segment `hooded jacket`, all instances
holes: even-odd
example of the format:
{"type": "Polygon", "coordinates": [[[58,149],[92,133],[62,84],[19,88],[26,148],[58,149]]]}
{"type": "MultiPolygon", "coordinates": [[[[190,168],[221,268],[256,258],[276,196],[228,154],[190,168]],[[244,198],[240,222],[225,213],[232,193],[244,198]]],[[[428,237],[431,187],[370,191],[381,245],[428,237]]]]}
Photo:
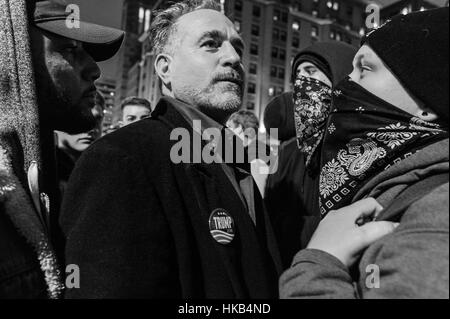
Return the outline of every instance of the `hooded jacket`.
{"type": "MultiPolygon", "coordinates": [[[[317,169],[306,169],[306,156],[299,150],[297,141],[294,117],[294,101],[285,102],[288,92],[283,98],[279,97],[267,107],[265,120],[266,128],[279,128],[279,134],[283,139],[279,151],[278,170],[268,177],[265,194],[265,203],[269,213],[280,248],[284,267],[289,267],[295,254],[308,243],[310,236],[320,220],[318,191],[319,185],[319,174],[317,169]]],[[[352,61],[357,49],[347,44],[339,42],[325,42],[315,44],[301,51],[294,60],[293,67],[293,75],[301,62],[308,61],[327,69],[326,73],[331,75],[333,87],[352,71],[352,61]]]]}
{"type": "Polygon", "coordinates": [[[387,212],[393,203],[404,201],[401,195],[408,187],[433,176],[447,174],[446,183],[429,188],[422,197],[417,194],[414,202],[403,209],[400,215],[400,226],[391,234],[372,244],[363,254],[355,274],[350,275],[351,271],[333,256],[318,250],[303,250],[295,257],[292,267],[280,279],[280,293],[282,298],[343,298],[347,299],[362,298],[449,298],[449,185],[448,181],[449,163],[449,140],[447,139],[428,146],[375,177],[365,185],[352,201],[357,201],[366,197],[374,197],[386,210],[386,215],[380,220],[398,221],[394,216],[390,216],[387,212]]]}
{"type": "Polygon", "coordinates": [[[47,141],[52,140],[43,135],[53,136],[51,132],[44,134],[40,126],[38,107],[36,95],[29,36],[26,4],[26,0],[0,0],[0,171],[0,298],[57,298],[62,290],[60,275],[54,251],[50,242],[49,223],[49,214],[54,206],[51,179],[52,174],[45,174],[45,168],[51,167],[44,158],[47,141]]]}

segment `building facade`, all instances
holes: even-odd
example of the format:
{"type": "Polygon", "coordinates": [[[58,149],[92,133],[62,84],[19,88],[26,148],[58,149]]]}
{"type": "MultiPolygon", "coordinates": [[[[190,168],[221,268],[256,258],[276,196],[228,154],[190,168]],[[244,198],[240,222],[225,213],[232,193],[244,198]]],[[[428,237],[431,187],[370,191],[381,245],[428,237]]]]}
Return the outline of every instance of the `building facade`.
{"type": "MultiPolygon", "coordinates": [[[[342,41],[358,47],[361,39],[369,29],[366,24],[367,13],[366,9],[369,4],[376,3],[380,10],[380,24],[395,15],[408,13],[413,11],[448,5],[448,0],[344,0],[302,0],[280,1],[256,0],[221,0],[223,11],[234,23],[246,44],[246,49],[243,55],[243,61],[247,76],[243,107],[254,112],[263,122],[265,108],[272,99],[281,93],[291,90],[291,67],[293,58],[303,49],[318,41],[342,41]]],[[[141,59],[135,66],[139,73],[139,83],[131,82],[133,88],[129,87],[130,92],[137,89],[138,96],[145,98],[151,101],[153,107],[161,96],[159,82],[154,69],[154,55],[150,46],[147,32],[143,32],[139,39],[142,49],[141,59]]]]}

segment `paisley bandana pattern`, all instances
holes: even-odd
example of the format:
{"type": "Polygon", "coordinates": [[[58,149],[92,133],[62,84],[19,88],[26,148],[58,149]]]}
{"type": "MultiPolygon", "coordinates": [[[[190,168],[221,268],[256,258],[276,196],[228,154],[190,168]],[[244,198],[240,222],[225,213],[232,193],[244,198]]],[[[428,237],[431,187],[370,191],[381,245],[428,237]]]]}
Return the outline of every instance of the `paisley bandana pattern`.
{"type": "Polygon", "coordinates": [[[297,78],[295,83],[294,98],[294,114],[297,138],[298,146],[301,151],[307,154],[307,165],[309,165],[312,156],[321,142],[324,134],[326,122],[331,110],[331,101],[332,91],[330,87],[318,80],[301,76],[297,78]]]}
{"type": "Polygon", "coordinates": [[[324,143],[321,156],[321,170],[319,191],[320,203],[320,211],[323,217],[330,211],[349,205],[358,191],[370,178],[420,150],[423,146],[437,139],[448,137],[448,128],[435,123],[426,122],[407,113],[380,99],[349,79],[343,81],[333,93],[333,110],[329,116],[327,128],[324,132],[324,143]]]}

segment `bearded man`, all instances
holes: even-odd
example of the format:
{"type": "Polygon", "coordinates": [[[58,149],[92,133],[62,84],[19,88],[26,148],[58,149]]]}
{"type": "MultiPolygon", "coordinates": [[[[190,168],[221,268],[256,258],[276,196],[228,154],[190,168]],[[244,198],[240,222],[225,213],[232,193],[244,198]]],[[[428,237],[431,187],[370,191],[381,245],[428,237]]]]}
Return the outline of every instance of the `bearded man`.
{"type": "MultiPolygon", "coordinates": [[[[178,132],[191,134],[186,140],[189,158],[201,155],[193,145],[209,128],[224,133],[224,126],[229,116],[241,107],[244,78],[242,55],[244,44],[231,21],[220,12],[220,6],[213,0],[194,1],[188,0],[173,5],[155,16],[151,29],[152,45],[157,54],[155,68],[162,82],[163,97],[150,117],[105,137],[82,155],[68,185],[61,221],[67,240],[65,257],[68,264],[76,264],[80,267],[82,282],[80,289],[67,290],[67,298],[276,298],[279,269],[279,257],[269,222],[247,164],[208,162],[205,158],[177,163],[171,150],[176,149],[178,132]]],[[[213,144],[202,143],[202,150],[212,150],[213,144]]]]}

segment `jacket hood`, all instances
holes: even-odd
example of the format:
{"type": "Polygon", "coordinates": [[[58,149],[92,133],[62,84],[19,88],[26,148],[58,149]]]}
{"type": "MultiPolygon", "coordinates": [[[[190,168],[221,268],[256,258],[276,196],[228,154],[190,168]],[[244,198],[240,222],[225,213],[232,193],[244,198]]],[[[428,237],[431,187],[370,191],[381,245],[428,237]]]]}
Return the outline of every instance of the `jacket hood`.
{"type": "Polygon", "coordinates": [[[411,185],[430,176],[445,173],[449,171],[449,138],[444,139],[425,147],[409,157],[401,161],[375,177],[366,184],[358,193],[355,197],[354,201],[360,200],[367,196],[376,198],[381,205],[385,207],[401,192],[411,185]]]}
{"type": "Polygon", "coordinates": [[[296,136],[294,117],[294,107],[293,92],[286,92],[273,99],[267,106],[265,110],[264,118],[264,122],[267,132],[270,132],[270,129],[278,129],[278,139],[283,142],[288,140],[296,136]]]}
{"type": "MultiPolygon", "coordinates": [[[[39,180],[39,172],[43,167],[45,162],[52,157],[52,151],[43,151],[44,147],[52,146],[51,132],[46,132],[47,138],[41,132],[32,60],[27,12],[27,3],[32,5],[35,1],[15,0],[0,0],[0,150],[0,212],[7,214],[18,231],[34,249],[48,287],[48,296],[55,299],[60,295],[63,288],[61,281],[61,274],[49,239],[48,224],[44,220],[44,215],[39,212],[42,196],[47,195],[40,191],[50,189],[45,183],[47,179],[44,174],[44,182],[39,180]],[[43,159],[43,154],[47,154],[46,160],[43,159]],[[40,188],[41,183],[44,187],[40,188]]],[[[48,207],[55,207],[59,205],[57,200],[47,201],[48,207]]],[[[46,169],[53,164],[45,164],[46,169]]]]}
{"type": "Polygon", "coordinates": [[[296,70],[301,63],[307,61],[313,63],[319,67],[321,65],[325,68],[324,73],[331,75],[331,81],[334,87],[343,79],[353,71],[353,60],[357,52],[357,48],[345,43],[336,41],[330,41],[328,42],[319,42],[299,52],[295,58],[294,57],[292,72],[293,80],[296,76],[296,70]]]}
{"type": "Polygon", "coordinates": [[[23,153],[23,158],[13,158],[14,162],[20,161],[23,165],[23,173],[25,173],[32,162],[42,165],[41,154],[39,119],[37,100],[35,92],[35,84],[30,45],[26,4],[26,0],[0,0],[0,41],[1,45],[0,50],[0,138],[15,136],[19,147],[23,153]]]}

